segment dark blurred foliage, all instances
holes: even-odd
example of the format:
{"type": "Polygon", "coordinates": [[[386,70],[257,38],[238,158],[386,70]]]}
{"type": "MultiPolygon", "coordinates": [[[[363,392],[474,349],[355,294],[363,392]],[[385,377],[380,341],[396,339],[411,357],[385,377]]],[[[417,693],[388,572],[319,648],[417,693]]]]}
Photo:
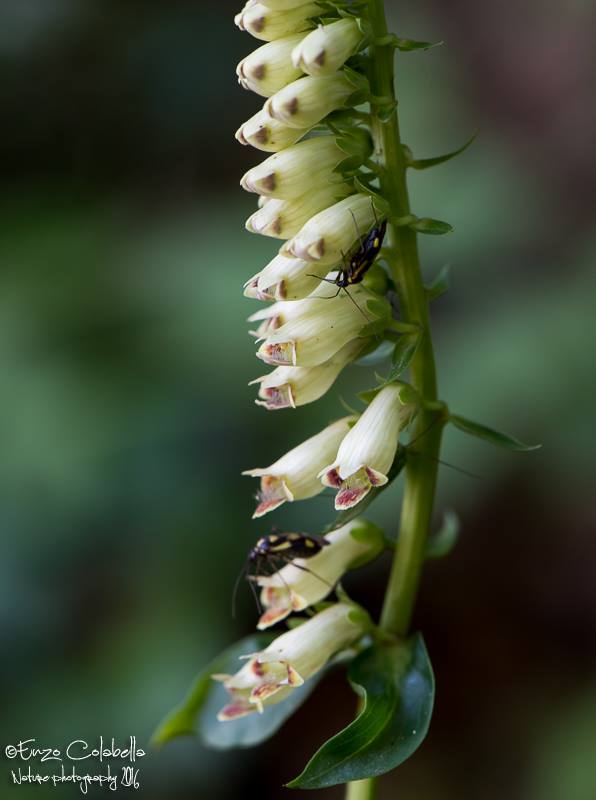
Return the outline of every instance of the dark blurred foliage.
{"type": "MultiPolygon", "coordinates": [[[[3,557],[0,566],[2,744],[30,737],[54,746],[79,737],[136,735],[144,744],[161,716],[181,698],[196,671],[224,646],[250,630],[256,615],[247,591],[236,622],[230,616],[231,587],[246,550],[264,526],[249,522],[254,485],[238,472],[270,461],[338,413],[338,399],[366,386],[369,376],[355,367],[324,401],[294,413],[267,414],[254,406],[247,382],[261,372],[243,325],[252,305],[241,297],[241,284],[273,255],[276,244],[251,237],[242,228],[253,202],[236,188],[241,173],[261,157],[236,145],[232,133],[259,101],[236,87],[234,65],[255,43],[232,26],[234,4],[185,0],[4,0],[0,5],[1,128],[0,349],[2,366],[0,487],[3,557]]],[[[423,3],[389,2],[398,35],[446,42],[444,47],[399,58],[398,81],[405,139],[421,157],[452,149],[477,130],[477,143],[457,161],[411,178],[414,211],[452,222],[456,233],[421,243],[429,277],[448,261],[453,267],[454,289],[433,308],[443,397],[459,412],[545,445],[537,454],[506,454],[448,432],[445,460],[480,475],[476,480],[443,466],[437,511],[455,507],[464,521],[461,542],[448,560],[428,565],[415,621],[424,632],[437,675],[437,708],[428,741],[412,759],[382,784],[381,797],[448,800],[593,800],[596,794],[593,740],[596,721],[596,630],[594,466],[596,183],[593,34],[596,14],[592,3],[527,0],[522,4],[428,0],[423,3]]],[[[174,743],[141,763],[142,795],[148,798],[277,798],[319,743],[351,718],[355,700],[343,679],[330,677],[274,740],[254,751],[212,754],[191,740],[174,743]]],[[[349,577],[346,585],[356,598],[378,610],[388,563],[384,560],[349,577]]],[[[281,510],[280,525],[316,531],[331,518],[328,499],[281,510]]],[[[398,511],[399,488],[386,493],[370,514],[394,533],[398,511]]],[[[41,788],[11,787],[3,777],[2,797],[44,797],[41,788]]],[[[307,795],[339,799],[340,789],[307,795]]]]}

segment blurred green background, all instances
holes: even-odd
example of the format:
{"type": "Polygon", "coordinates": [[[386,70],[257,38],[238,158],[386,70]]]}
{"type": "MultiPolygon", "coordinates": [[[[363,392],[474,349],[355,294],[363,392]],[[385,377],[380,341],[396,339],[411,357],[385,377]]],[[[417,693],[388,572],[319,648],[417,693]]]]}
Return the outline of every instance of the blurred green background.
{"type": "MultiPolygon", "coordinates": [[[[226,645],[250,631],[257,613],[246,590],[235,622],[230,614],[231,587],[248,548],[269,525],[249,522],[255,485],[239,471],[266,464],[339,413],[339,400],[370,384],[368,372],[354,367],[323,401],[296,411],[269,415],[254,405],[249,380],[262,373],[243,321],[255,305],[241,296],[242,283],[273,256],[276,243],[246,234],[242,225],[255,203],[237,187],[239,178],[261,156],[237,145],[232,134],[260,102],[236,85],[234,65],[256,43],[233,26],[234,3],[199,0],[1,0],[0,9],[2,95],[0,216],[1,494],[0,630],[2,638],[1,747],[26,737],[55,747],[76,738],[136,736],[143,745],[165,712],[180,700],[197,670],[226,645]]],[[[421,158],[451,150],[478,130],[476,144],[455,162],[411,177],[414,212],[453,223],[454,235],[422,240],[425,271],[430,278],[446,263],[453,265],[453,290],[432,307],[442,395],[456,411],[545,446],[537,453],[516,456],[448,432],[443,458],[480,476],[477,480],[441,467],[437,514],[454,507],[464,521],[461,542],[449,559],[427,566],[416,617],[436,669],[438,705],[424,748],[382,785],[381,800],[595,800],[596,616],[594,475],[596,180],[593,35],[596,13],[590,2],[529,0],[521,4],[388,0],[397,35],[447,43],[426,53],[399,56],[398,83],[404,139],[421,158]]],[[[354,702],[349,690],[338,676],[324,684],[275,739],[253,751],[213,754],[191,740],[176,742],[141,762],[142,797],[229,800],[243,796],[340,798],[341,790],[291,794],[282,788],[323,740],[351,718],[354,702]]],[[[316,532],[333,516],[329,498],[282,509],[271,522],[316,532]]],[[[388,564],[384,562],[360,570],[346,581],[353,596],[377,611],[388,564]]],[[[395,532],[399,489],[391,489],[369,514],[395,532]]],[[[43,788],[9,785],[9,762],[1,759],[0,795],[24,799],[47,795],[43,788]]],[[[65,787],[53,796],[73,797],[78,790],[65,787]]]]}

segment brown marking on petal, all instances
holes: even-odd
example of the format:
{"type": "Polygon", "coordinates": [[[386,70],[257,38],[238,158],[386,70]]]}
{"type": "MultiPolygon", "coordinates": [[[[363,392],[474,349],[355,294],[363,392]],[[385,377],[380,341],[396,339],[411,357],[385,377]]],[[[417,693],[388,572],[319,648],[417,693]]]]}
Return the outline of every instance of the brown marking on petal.
{"type": "Polygon", "coordinates": [[[278,365],[287,366],[294,364],[293,354],[294,354],[293,342],[282,342],[280,343],[274,343],[264,346],[262,354],[257,355],[267,362],[278,365]]]}
{"type": "Polygon", "coordinates": [[[250,701],[254,703],[262,702],[266,698],[275,694],[280,690],[281,686],[278,683],[273,682],[269,683],[263,683],[253,689],[250,695],[250,701]]]}
{"type": "Polygon", "coordinates": [[[256,658],[251,664],[251,670],[257,677],[261,678],[266,673],[263,666],[256,658]]]}
{"type": "Polygon", "coordinates": [[[303,679],[295,669],[288,664],[287,669],[287,679],[288,685],[293,686],[299,686],[305,683],[303,679]]]}
{"type": "Polygon", "coordinates": [[[252,76],[255,80],[260,81],[265,77],[266,71],[266,64],[258,64],[252,71],[252,76]]]}
{"type": "Polygon", "coordinates": [[[289,101],[284,105],[284,109],[289,116],[293,116],[297,114],[299,109],[299,102],[296,96],[289,101]]]}
{"type": "Polygon", "coordinates": [[[272,222],[270,228],[272,233],[279,235],[281,234],[283,227],[282,219],[278,215],[272,222]]]}
{"type": "Polygon", "coordinates": [[[321,50],[314,60],[314,64],[315,63],[320,66],[324,66],[326,59],[326,54],[325,50],[321,50]]]}
{"type": "Polygon", "coordinates": [[[324,474],[324,481],[326,485],[335,488],[340,488],[343,482],[341,478],[337,469],[333,469],[324,474]]]}
{"type": "Polygon", "coordinates": [[[273,510],[279,507],[287,501],[285,497],[279,497],[263,500],[259,502],[251,518],[256,519],[261,517],[273,510]]]}
{"type": "Polygon", "coordinates": [[[254,31],[258,33],[262,32],[266,24],[266,19],[265,14],[251,21],[251,27],[254,31]]]}
{"type": "Polygon", "coordinates": [[[383,485],[388,482],[386,477],[385,480],[382,480],[379,474],[372,470],[367,467],[365,470],[369,480],[372,486],[376,486],[383,485]]]}
{"type": "Polygon", "coordinates": [[[217,718],[220,721],[227,721],[239,718],[255,712],[255,708],[251,704],[239,702],[232,703],[226,706],[218,713],[217,718]]]}
{"type": "Polygon", "coordinates": [[[276,177],[274,172],[273,172],[263,178],[259,182],[259,186],[264,190],[271,192],[275,190],[276,186],[276,177]]]}
{"type": "Polygon", "coordinates": [[[356,505],[369,493],[371,486],[367,485],[368,486],[352,487],[347,487],[340,490],[336,496],[335,503],[335,509],[339,511],[348,509],[356,505]]]}
{"type": "Polygon", "coordinates": [[[253,135],[254,140],[260,144],[265,144],[269,141],[270,137],[270,131],[268,127],[263,124],[253,135]]]}
{"type": "Polygon", "coordinates": [[[260,618],[257,625],[258,629],[262,630],[267,628],[286,618],[291,612],[291,608],[278,606],[280,607],[273,607],[265,612],[260,618]]]}
{"type": "MultiPolygon", "coordinates": [[[[276,297],[281,300],[286,299],[287,293],[285,280],[278,283],[275,292],[276,297]]],[[[268,287],[271,288],[273,287],[268,287]]]]}
{"type": "Polygon", "coordinates": [[[318,260],[322,258],[325,254],[325,241],[323,237],[321,237],[315,242],[307,248],[307,252],[309,257],[314,260],[318,260]]]}

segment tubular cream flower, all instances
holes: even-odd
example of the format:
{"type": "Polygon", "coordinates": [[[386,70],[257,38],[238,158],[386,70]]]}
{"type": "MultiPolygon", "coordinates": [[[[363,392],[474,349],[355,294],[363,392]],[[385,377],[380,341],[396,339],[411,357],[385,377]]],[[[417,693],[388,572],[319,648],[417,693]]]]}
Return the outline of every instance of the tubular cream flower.
{"type": "Polygon", "coordinates": [[[320,14],[321,8],[316,2],[307,2],[286,10],[275,10],[263,4],[248,2],[235,18],[235,23],[241,30],[246,31],[256,38],[267,42],[281,38],[297,32],[304,31],[314,27],[313,17],[320,14]]]}
{"type": "Polygon", "coordinates": [[[304,34],[300,33],[270,42],[258,48],[243,59],[237,66],[237,74],[241,85],[245,88],[265,97],[269,97],[302,75],[302,70],[292,64],[291,55],[294,49],[304,39],[304,34]]]}
{"type": "Polygon", "coordinates": [[[231,696],[231,702],[218,713],[218,721],[229,721],[256,711],[262,713],[265,706],[279,702],[287,697],[291,692],[322,669],[332,656],[356,642],[365,633],[369,626],[368,615],[359,607],[346,603],[336,603],[313,617],[298,627],[279,636],[264,650],[251,656],[249,661],[234,675],[212,675],[214,679],[222,682],[231,696]]]}
{"type": "Polygon", "coordinates": [[[257,577],[257,583],[261,588],[261,604],[265,610],[258,623],[258,628],[263,630],[284,619],[295,611],[300,611],[321,601],[328,595],[346,572],[370,561],[382,552],[384,545],[384,538],[381,529],[369,522],[361,519],[355,519],[333,532],[326,534],[325,538],[330,544],[322,549],[318,554],[308,559],[296,559],[275,574],[257,577]]]}
{"type": "Polygon", "coordinates": [[[236,138],[242,145],[250,145],[259,150],[267,152],[277,152],[294,144],[308,132],[309,128],[299,129],[289,127],[274,119],[266,111],[261,110],[242,125],[236,133],[236,138]]]}
{"type": "Polygon", "coordinates": [[[370,196],[363,194],[354,194],[330,207],[311,218],[296,235],[281,248],[280,253],[289,257],[293,256],[309,261],[316,261],[323,265],[336,264],[341,261],[344,253],[349,253],[357,239],[357,235],[361,236],[368,232],[375,222],[375,214],[370,196]]]}
{"type": "Polygon", "coordinates": [[[296,300],[306,298],[320,283],[319,277],[312,277],[312,263],[302,260],[278,255],[259,273],[249,280],[244,287],[244,295],[253,299],[266,300],[296,300]]]}
{"type": "Polygon", "coordinates": [[[278,367],[269,374],[250,382],[254,384],[260,384],[258,394],[260,399],[255,401],[259,405],[263,406],[268,410],[276,410],[284,408],[293,408],[313,402],[323,396],[335,381],[342,369],[360,353],[369,340],[359,339],[348,343],[334,357],[324,364],[312,368],[300,367],[278,367]]]}
{"type": "Polygon", "coordinates": [[[345,510],[359,503],[373,487],[385,484],[388,480],[387,475],[395,457],[400,431],[404,429],[417,411],[417,403],[414,399],[412,389],[405,384],[396,382],[381,389],[342,441],[335,461],[320,472],[322,484],[338,489],[335,501],[335,510],[345,510]]]}
{"type": "Polygon", "coordinates": [[[341,68],[347,59],[357,51],[363,39],[363,35],[358,26],[357,22],[352,18],[345,18],[327,25],[322,25],[301,39],[294,49],[291,56],[294,67],[314,76],[319,76],[331,73],[341,68]]]}
{"type": "Polygon", "coordinates": [[[355,88],[343,72],[338,71],[328,75],[320,76],[307,76],[290,83],[266,101],[264,108],[271,116],[291,127],[302,128],[315,125],[331,112],[343,107],[347,99],[354,94],[355,88]]]}
{"type": "Polygon", "coordinates": [[[352,191],[346,183],[337,183],[329,185],[323,185],[308,192],[298,199],[284,200],[271,198],[261,204],[260,208],[250,216],[246,223],[246,229],[251,232],[276,238],[288,239],[296,234],[311,217],[348,195],[352,191]]]}
{"type": "Polygon", "coordinates": [[[258,518],[286,503],[309,498],[320,493],[323,489],[318,474],[323,467],[336,453],[340,443],[349,430],[349,424],[355,417],[346,417],[334,423],[291,450],[268,467],[243,471],[243,475],[260,478],[260,490],[257,495],[258,504],[252,518],[258,518]]]}
{"type": "MultiPolygon", "coordinates": [[[[345,345],[358,337],[361,331],[371,322],[375,322],[380,316],[368,317],[370,310],[364,317],[368,301],[374,299],[376,308],[387,307],[387,317],[389,317],[389,307],[386,300],[377,298],[361,286],[351,287],[350,294],[340,293],[335,297],[329,296],[327,284],[322,284],[323,289],[316,289],[314,295],[327,291],[327,299],[323,294],[283,305],[276,324],[265,327],[262,331],[267,337],[256,353],[257,357],[271,365],[313,367],[328,361],[345,345]],[[329,304],[322,308],[321,304],[323,300],[329,304]],[[288,313],[287,304],[293,307],[288,313]]],[[[257,313],[261,315],[269,313],[269,318],[275,318],[275,306],[257,313]]]]}
{"type": "Polygon", "coordinates": [[[341,175],[332,171],[346,156],[336,143],[334,135],[313,137],[285,149],[267,158],[263,162],[249,170],[241,179],[240,184],[245,190],[266,196],[282,199],[298,198],[311,191],[313,186],[320,186],[332,183],[340,184],[343,180],[341,175]]]}

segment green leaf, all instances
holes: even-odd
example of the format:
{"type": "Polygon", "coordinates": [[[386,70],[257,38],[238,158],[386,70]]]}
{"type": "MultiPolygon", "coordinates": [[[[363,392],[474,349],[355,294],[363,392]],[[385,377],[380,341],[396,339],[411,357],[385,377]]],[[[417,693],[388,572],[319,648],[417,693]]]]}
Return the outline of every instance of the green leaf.
{"type": "Polygon", "coordinates": [[[306,699],[319,681],[316,676],[295,690],[284,700],[267,708],[263,714],[255,713],[230,722],[218,722],[217,713],[229,701],[229,696],[222,684],[212,680],[211,675],[215,673],[234,673],[243,665],[240,656],[256,652],[267,646],[274,637],[273,633],[248,636],[225,651],[200,672],[183,702],[169,714],[159,726],[151,739],[154,746],[160,746],[177,737],[198,734],[205,745],[218,749],[253,746],[271,737],[306,699]]]}
{"type": "Polygon", "coordinates": [[[417,159],[409,158],[406,162],[406,166],[418,170],[423,170],[446,162],[454,158],[465,151],[474,141],[477,138],[475,133],[465,144],[458,149],[437,157],[424,159],[417,159]]]}
{"type": "Polygon", "coordinates": [[[428,42],[412,40],[410,39],[396,38],[394,45],[396,48],[403,52],[409,52],[417,50],[426,50],[443,45],[444,41],[432,42],[428,42]]]}
{"type": "Polygon", "coordinates": [[[444,557],[450,554],[454,548],[459,538],[460,526],[459,518],[454,511],[449,510],[445,512],[442,526],[437,534],[428,540],[426,550],[426,558],[430,560],[444,557]]]}
{"type": "Polygon", "coordinates": [[[287,785],[291,788],[315,789],[322,788],[384,774],[403,763],[422,743],[428,730],[434,702],[434,679],[431,665],[422,637],[418,634],[406,641],[391,645],[376,644],[363,651],[351,664],[347,675],[355,690],[363,698],[364,706],[358,717],[342,731],[330,739],[316,752],[300,775],[287,785]]]}
{"type": "Polygon", "coordinates": [[[392,359],[392,366],[390,371],[385,380],[386,384],[394,381],[407,369],[418,348],[421,337],[419,332],[400,336],[395,346],[392,359]]]}
{"type": "Polygon", "coordinates": [[[379,494],[387,489],[403,470],[406,464],[406,449],[399,445],[392,465],[387,475],[388,479],[387,483],[381,486],[373,487],[370,491],[356,506],[341,512],[336,516],[335,520],[324,528],[323,534],[336,530],[361,515],[370,504],[377,498],[379,494]]]}
{"type": "Polygon", "coordinates": [[[443,235],[454,231],[451,225],[442,221],[429,218],[416,218],[415,220],[409,223],[409,227],[420,233],[434,235],[443,235]]]}
{"type": "Polygon", "coordinates": [[[529,445],[524,443],[518,439],[497,431],[479,423],[477,423],[458,415],[450,415],[449,420],[453,425],[462,431],[470,435],[484,440],[494,445],[515,451],[524,452],[531,451],[539,449],[542,445],[529,445]]]}
{"type": "Polygon", "coordinates": [[[446,263],[441,269],[437,275],[431,283],[425,287],[429,300],[435,300],[447,292],[450,287],[450,275],[451,265],[446,263]]]}

